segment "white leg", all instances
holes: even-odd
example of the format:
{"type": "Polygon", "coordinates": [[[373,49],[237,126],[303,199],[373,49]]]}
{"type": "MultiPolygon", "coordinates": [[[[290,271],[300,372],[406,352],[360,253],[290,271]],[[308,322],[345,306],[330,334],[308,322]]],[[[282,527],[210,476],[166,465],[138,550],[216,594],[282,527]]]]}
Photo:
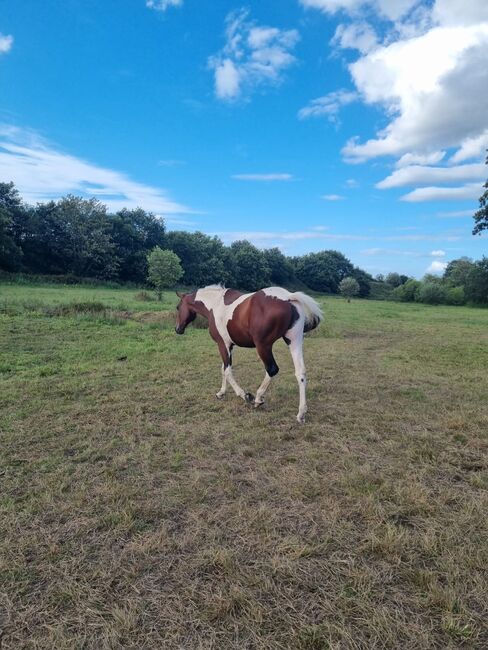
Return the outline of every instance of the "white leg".
{"type": "Polygon", "coordinates": [[[286,334],[290,339],[290,351],[294,364],[296,376],[299,388],[299,410],[297,416],[297,421],[302,424],[305,420],[305,415],[307,411],[306,396],[306,385],[307,381],[304,361],[303,356],[303,327],[302,325],[299,331],[296,330],[286,334]]]}
{"type": "Polygon", "coordinates": [[[272,378],[266,371],[265,377],[262,382],[257,391],[255,399],[255,407],[258,407],[264,403],[263,397],[271,382],[272,378]]]}
{"type": "Polygon", "coordinates": [[[224,364],[223,363],[221,369],[222,379],[222,383],[221,388],[217,394],[216,395],[217,399],[222,399],[226,392],[227,382],[227,378],[226,376],[224,364]]]}
{"type": "Polygon", "coordinates": [[[231,366],[228,366],[225,370],[225,375],[227,380],[230,384],[234,390],[237,395],[241,397],[246,401],[253,401],[249,396],[250,394],[245,392],[238,384],[233,375],[231,366]]]}

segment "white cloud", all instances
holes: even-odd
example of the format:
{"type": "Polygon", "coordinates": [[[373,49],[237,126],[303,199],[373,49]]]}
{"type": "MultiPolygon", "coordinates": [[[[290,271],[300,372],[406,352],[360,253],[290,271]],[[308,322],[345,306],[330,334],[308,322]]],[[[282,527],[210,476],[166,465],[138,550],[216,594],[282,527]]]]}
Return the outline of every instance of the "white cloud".
{"type": "Polygon", "coordinates": [[[433,19],[440,24],[445,25],[467,25],[476,24],[484,21],[488,21],[488,5],[485,0],[436,0],[433,9],[433,19]]]}
{"type": "Polygon", "coordinates": [[[449,163],[458,163],[469,159],[482,157],[488,147],[488,128],[481,135],[472,138],[468,138],[463,141],[460,147],[450,159],[449,163]]]}
{"type": "Polygon", "coordinates": [[[398,249],[378,248],[370,248],[361,251],[361,254],[367,256],[402,256],[418,258],[433,257],[441,257],[446,254],[443,250],[435,250],[428,253],[421,251],[415,251],[398,249]]]}
{"type": "Polygon", "coordinates": [[[374,29],[367,23],[361,22],[346,25],[342,23],[338,26],[331,42],[332,45],[340,47],[344,49],[357,49],[362,53],[366,53],[373,49],[378,44],[378,39],[374,29]]]}
{"type": "Polygon", "coordinates": [[[269,245],[269,241],[277,242],[284,241],[323,240],[340,241],[344,240],[355,241],[361,241],[371,239],[369,236],[348,234],[334,234],[315,229],[301,231],[250,231],[224,232],[216,233],[222,238],[224,242],[230,242],[244,239],[248,240],[257,245],[269,245]]]}
{"type": "Polygon", "coordinates": [[[327,195],[323,195],[320,197],[324,200],[331,201],[337,201],[342,200],[346,197],[336,194],[328,194],[327,195]]]}
{"type": "Polygon", "coordinates": [[[9,35],[4,35],[0,33],[0,54],[6,53],[9,52],[13,44],[13,36],[9,35]]]}
{"type": "Polygon", "coordinates": [[[475,209],[471,209],[473,210],[464,210],[452,211],[440,212],[436,215],[441,218],[455,218],[468,217],[472,217],[475,211],[475,209]]]}
{"type": "Polygon", "coordinates": [[[240,91],[241,75],[239,70],[231,59],[225,59],[216,65],[215,70],[215,92],[220,99],[232,99],[239,95],[240,91]]]}
{"type": "Polygon", "coordinates": [[[294,178],[292,174],[286,173],[275,173],[257,174],[236,174],[231,176],[232,179],[246,181],[256,181],[260,182],[277,181],[290,181],[294,178]]]}
{"type": "Polygon", "coordinates": [[[402,201],[412,202],[433,201],[468,200],[478,198],[482,192],[482,187],[481,183],[470,183],[460,187],[439,187],[435,186],[416,189],[409,193],[400,197],[402,201]]]}
{"type": "Polygon", "coordinates": [[[146,0],[146,6],[149,8],[164,12],[170,7],[174,6],[175,7],[181,6],[183,4],[183,0],[146,0]]]}
{"type": "Polygon", "coordinates": [[[359,185],[358,180],[350,178],[352,179],[347,179],[345,183],[346,187],[351,188],[355,188],[359,187],[359,185]]]}
{"type": "Polygon", "coordinates": [[[436,260],[435,260],[426,268],[426,273],[440,274],[444,272],[447,267],[447,263],[436,260]]]}
{"type": "Polygon", "coordinates": [[[427,154],[451,147],[462,147],[464,141],[477,137],[486,130],[486,115],[488,111],[488,93],[480,93],[480,88],[488,87],[488,23],[464,27],[436,27],[419,37],[401,40],[379,48],[350,65],[350,73],[365,103],[382,106],[393,117],[385,129],[379,132],[377,137],[362,144],[353,139],[343,149],[345,157],[362,161],[384,155],[400,156],[405,153],[427,154]]]}
{"type": "MultiPolygon", "coordinates": [[[[350,233],[338,234],[328,232],[328,226],[320,226],[300,231],[233,231],[215,233],[226,243],[238,240],[246,239],[258,246],[267,247],[272,242],[277,245],[281,242],[288,242],[310,240],[329,242],[346,241],[372,241],[399,242],[403,241],[416,242],[458,241],[462,237],[446,233],[442,233],[434,235],[410,235],[388,236],[376,236],[350,233]]],[[[418,257],[431,257],[431,254],[421,253],[418,257]]],[[[380,251],[389,249],[367,249],[371,251],[380,251]]]]}
{"type": "MultiPolygon", "coordinates": [[[[382,189],[411,185],[429,185],[401,197],[407,201],[469,199],[478,197],[478,185],[468,182],[486,177],[480,166],[458,165],[464,161],[482,162],[488,144],[487,116],[488,112],[488,28],[488,0],[434,0],[430,3],[413,0],[301,0],[302,5],[330,13],[341,11],[352,20],[337,27],[332,44],[341,48],[356,48],[359,52],[357,59],[348,66],[358,99],[383,111],[387,124],[364,142],[357,137],[350,139],[343,148],[343,155],[348,162],[362,162],[382,156],[397,158],[397,170],[377,185],[382,189]],[[375,14],[381,19],[390,19],[390,23],[382,22],[382,42],[369,23],[375,14]],[[459,187],[437,188],[437,184],[458,183],[459,187]],[[442,162],[443,167],[431,167],[442,162]]],[[[337,115],[338,109],[333,105],[319,113],[320,105],[310,104],[309,114],[337,115]]]]}
{"type": "Polygon", "coordinates": [[[486,168],[484,164],[481,163],[477,164],[470,164],[453,167],[434,167],[415,165],[400,168],[395,171],[388,177],[376,184],[376,187],[380,189],[387,189],[412,185],[427,185],[431,183],[447,183],[472,180],[476,179],[483,180],[486,174],[486,168]]]}
{"type": "Polygon", "coordinates": [[[158,161],[158,166],[170,167],[184,165],[185,161],[184,160],[172,159],[163,159],[158,161]]]}
{"type": "Polygon", "coordinates": [[[445,151],[435,151],[428,154],[419,154],[407,153],[402,156],[394,165],[398,168],[417,164],[422,165],[433,165],[441,161],[445,156],[445,151]]]}
{"type": "Polygon", "coordinates": [[[221,52],[209,59],[209,67],[214,70],[215,82],[215,93],[219,99],[230,101],[236,99],[258,87],[268,84],[279,84],[282,80],[284,70],[296,61],[291,52],[299,39],[297,30],[282,30],[274,27],[260,26],[248,18],[250,13],[246,10],[231,12],[226,19],[226,43],[221,52]]]}
{"type": "Polygon", "coordinates": [[[85,196],[96,196],[112,210],[118,210],[124,207],[131,208],[140,207],[163,216],[170,214],[189,213],[190,209],[170,199],[164,190],[134,181],[124,173],[102,167],[62,152],[34,132],[7,125],[0,125],[0,178],[6,181],[12,180],[25,200],[30,203],[40,202],[58,198],[69,193],[85,196]]]}
{"type": "Polygon", "coordinates": [[[356,16],[362,8],[373,9],[383,17],[392,20],[396,20],[408,13],[419,0],[300,0],[301,4],[306,7],[318,9],[326,13],[333,14],[339,11],[344,11],[356,16]]]}
{"type": "Polygon", "coordinates": [[[308,106],[301,109],[298,113],[298,118],[303,119],[313,117],[327,116],[330,121],[334,123],[338,123],[338,115],[342,107],[351,103],[358,99],[357,93],[343,89],[329,93],[322,97],[311,100],[308,106]]]}

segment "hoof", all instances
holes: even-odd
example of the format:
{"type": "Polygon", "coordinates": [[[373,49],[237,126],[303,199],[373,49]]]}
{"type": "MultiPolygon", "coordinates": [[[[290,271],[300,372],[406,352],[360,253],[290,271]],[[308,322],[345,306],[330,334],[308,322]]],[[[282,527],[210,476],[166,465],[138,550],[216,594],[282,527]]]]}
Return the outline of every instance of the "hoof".
{"type": "Polygon", "coordinates": [[[249,392],[246,392],[244,398],[247,403],[254,403],[254,399],[255,399],[253,394],[249,392]]]}
{"type": "Polygon", "coordinates": [[[258,402],[255,401],[254,403],[254,407],[257,408],[262,407],[264,404],[265,403],[264,400],[262,400],[258,402]]]}
{"type": "Polygon", "coordinates": [[[216,398],[220,400],[224,399],[225,393],[219,393],[219,391],[216,395],[216,398]]]}
{"type": "Polygon", "coordinates": [[[298,414],[296,419],[299,424],[304,424],[305,422],[305,415],[303,414],[298,414]]]}

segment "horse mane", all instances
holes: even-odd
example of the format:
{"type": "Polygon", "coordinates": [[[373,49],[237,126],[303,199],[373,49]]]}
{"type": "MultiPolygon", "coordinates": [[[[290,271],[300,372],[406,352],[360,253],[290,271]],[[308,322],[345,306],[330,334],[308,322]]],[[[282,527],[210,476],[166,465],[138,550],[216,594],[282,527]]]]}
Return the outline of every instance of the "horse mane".
{"type": "Polygon", "coordinates": [[[198,296],[199,299],[207,299],[212,301],[222,298],[227,290],[222,284],[214,284],[212,285],[208,285],[204,287],[200,288],[195,291],[195,296],[198,296]]]}
{"type": "Polygon", "coordinates": [[[226,290],[226,287],[222,284],[214,284],[212,285],[208,285],[204,287],[203,287],[199,290],[206,290],[204,291],[211,290],[226,290]]]}

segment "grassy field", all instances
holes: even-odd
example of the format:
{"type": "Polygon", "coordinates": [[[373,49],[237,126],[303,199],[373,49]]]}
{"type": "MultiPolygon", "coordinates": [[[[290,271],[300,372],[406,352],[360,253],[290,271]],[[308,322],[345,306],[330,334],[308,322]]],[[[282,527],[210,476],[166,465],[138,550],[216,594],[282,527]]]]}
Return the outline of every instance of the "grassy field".
{"type": "MultiPolygon", "coordinates": [[[[136,291],[81,287],[21,286],[0,284],[0,648],[4,649],[262,649],[488,648],[488,310],[364,301],[323,300],[326,322],[304,342],[310,388],[308,421],[302,427],[295,422],[298,392],[288,352],[282,341],[275,348],[280,371],[261,410],[254,410],[231,393],[221,402],[214,396],[221,384],[218,351],[205,330],[190,328],[184,337],[175,337],[173,313],[176,297],[167,294],[163,303],[136,300],[136,291]]],[[[253,350],[235,350],[235,374],[245,389],[255,392],[264,372],[253,350]]]]}

